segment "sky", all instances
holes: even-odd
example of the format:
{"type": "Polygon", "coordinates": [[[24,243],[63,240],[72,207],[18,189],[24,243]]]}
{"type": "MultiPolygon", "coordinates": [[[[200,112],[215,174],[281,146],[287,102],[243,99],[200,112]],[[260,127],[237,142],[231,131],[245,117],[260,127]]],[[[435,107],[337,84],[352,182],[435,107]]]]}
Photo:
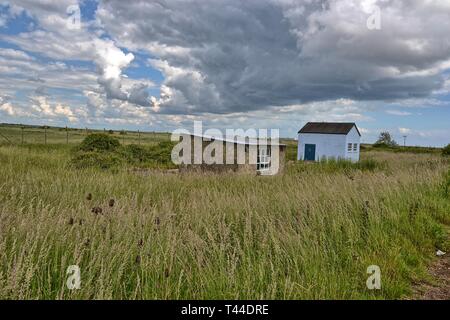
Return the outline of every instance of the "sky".
{"type": "Polygon", "coordinates": [[[405,135],[407,145],[442,146],[450,143],[450,0],[438,0],[183,0],[125,1],[119,0],[0,0],[0,122],[78,127],[167,131],[183,128],[193,131],[193,120],[203,121],[204,128],[255,128],[280,129],[280,136],[295,138],[298,130],[308,121],[356,122],[362,134],[362,142],[374,142],[381,131],[389,131],[401,145],[405,135]]]}

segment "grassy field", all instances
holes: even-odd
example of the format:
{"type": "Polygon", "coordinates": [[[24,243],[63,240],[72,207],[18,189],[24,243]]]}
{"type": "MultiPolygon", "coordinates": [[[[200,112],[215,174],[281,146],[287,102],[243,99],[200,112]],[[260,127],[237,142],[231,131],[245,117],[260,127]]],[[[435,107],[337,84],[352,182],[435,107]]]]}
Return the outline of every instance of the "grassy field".
{"type": "Polygon", "coordinates": [[[430,147],[408,146],[397,146],[393,147],[379,146],[366,144],[362,144],[360,148],[364,151],[376,151],[400,153],[416,153],[437,154],[441,154],[442,152],[442,148],[430,147]]]}
{"type": "Polygon", "coordinates": [[[170,137],[170,133],[148,132],[143,132],[119,130],[105,130],[81,129],[57,127],[31,126],[0,124],[0,143],[6,143],[10,142],[14,144],[42,144],[66,144],[72,145],[80,143],[88,134],[96,132],[104,132],[113,137],[119,139],[122,144],[138,144],[139,142],[144,145],[151,145],[159,142],[168,140],[170,137]]]}
{"type": "MultiPolygon", "coordinates": [[[[450,247],[446,226],[450,226],[450,180],[448,160],[435,153],[416,154],[381,151],[364,151],[362,165],[340,163],[316,164],[290,163],[285,175],[273,177],[205,174],[172,174],[156,171],[137,171],[126,165],[116,170],[77,169],[69,165],[73,144],[65,145],[65,130],[50,129],[56,137],[54,143],[14,145],[4,143],[0,145],[0,298],[51,299],[303,299],[370,299],[403,298],[410,295],[412,282],[427,279],[426,266],[432,262],[436,248],[447,251],[450,247]],[[378,265],[381,270],[382,290],[366,289],[367,269],[368,265],[378,265]],[[81,272],[81,289],[69,290],[66,286],[66,268],[71,265],[79,265],[81,272]]],[[[165,134],[142,135],[150,145],[168,138],[165,134]]],[[[8,127],[0,132],[20,140],[20,128],[8,127]]],[[[73,131],[78,137],[74,142],[83,139],[83,132],[73,131]]],[[[126,138],[131,143],[133,134],[127,133],[126,138]]],[[[294,145],[290,145],[290,153],[295,154],[294,145]]]]}

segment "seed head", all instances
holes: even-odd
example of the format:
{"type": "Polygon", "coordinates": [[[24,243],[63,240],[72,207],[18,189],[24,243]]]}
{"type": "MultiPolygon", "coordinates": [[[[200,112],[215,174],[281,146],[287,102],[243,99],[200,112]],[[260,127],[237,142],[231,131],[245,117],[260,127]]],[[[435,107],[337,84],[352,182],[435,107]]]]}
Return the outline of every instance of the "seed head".
{"type": "Polygon", "coordinates": [[[102,214],[102,210],[103,211],[101,207],[93,207],[91,210],[91,212],[96,214],[99,215],[97,214],[102,214]]]}

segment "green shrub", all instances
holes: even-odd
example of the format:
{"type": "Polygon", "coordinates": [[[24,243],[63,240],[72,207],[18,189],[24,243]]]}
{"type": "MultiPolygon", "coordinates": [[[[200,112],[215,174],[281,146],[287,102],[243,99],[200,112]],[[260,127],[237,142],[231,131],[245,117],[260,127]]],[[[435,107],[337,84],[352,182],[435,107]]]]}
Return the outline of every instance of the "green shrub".
{"type": "Polygon", "coordinates": [[[94,167],[103,169],[107,169],[121,165],[123,161],[119,155],[116,152],[120,146],[119,140],[104,133],[95,133],[87,136],[76,149],[71,159],[70,164],[77,168],[85,168],[94,167]]]}
{"type": "Polygon", "coordinates": [[[175,144],[170,141],[164,141],[160,142],[156,145],[151,147],[150,152],[151,159],[156,162],[160,164],[172,164],[171,157],[171,153],[173,148],[175,144]]]}
{"type": "Polygon", "coordinates": [[[134,144],[130,144],[132,145],[127,145],[122,147],[120,151],[121,156],[125,158],[129,163],[140,163],[145,162],[151,160],[151,155],[148,149],[144,147],[134,144]]]}
{"type": "Polygon", "coordinates": [[[106,134],[92,134],[85,138],[81,144],[75,149],[70,163],[77,168],[81,168],[94,167],[106,169],[126,163],[133,166],[159,168],[176,168],[171,159],[171,154],[174,144],[169,141],[160,142],[152,147],[142,146],[134,144],[121,146],[119,140],[106,134]]]}
{"type": "Polygon", "coordinates": [[[120,147],[120,143],[118,139],[102,133],[94,133],[96,134],[91,134],[86,137],[81,143],[78,150],[85,152],[101,152],[105,151],[110,152],[116,151],[120,147]]]}
{"type": "Polygon", "coordinates": [[[151,147],[146,147],[134,144],[128,145],[121,147],[119,152],[120,156],[126,160],[130,164],[142,166],[159,167],[174,167],[171,160],[171,154],[173,147],[173,143],[165,141],[151,147]]]}
{"type": "Polygon", "coordinates": [[[450,144],[447,145],[447,146],[442,149],[442,155],[445,156],[450,156],[450,144]]]}
{"type": "Polygon", "coordinates": [[[76,168],[81,169],[94,167],[103,169],[107,169],[118,166],[122,164],[122,160],[119,156],[114,153],[89,151],[88,152],[80,151],[75,154],[71,160],[71,164],[76,168]]]}

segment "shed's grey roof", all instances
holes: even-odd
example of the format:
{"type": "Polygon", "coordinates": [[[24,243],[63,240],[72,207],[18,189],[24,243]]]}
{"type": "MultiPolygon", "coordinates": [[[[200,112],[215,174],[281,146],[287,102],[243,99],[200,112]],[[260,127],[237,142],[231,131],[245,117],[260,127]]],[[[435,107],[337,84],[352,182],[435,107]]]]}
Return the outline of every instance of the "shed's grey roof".
{"type": "MultiPolygon", "coordinates": [[[[200,135],[188,134],[192,137],[196,137],[208,140],[214,140],[233,143],[233,144],[256,145],[266,145],[286,147],[286,144],[283,144],[279,142],[272,141],[272,139],[268,138],[267,139],[259,138],[245,137],[235,136],[227,137],[229,136],[221,137],[217,137],[205,135],[200,135]]],[[[183,135],[185,134],[180,134],[183,135]]]]}
{"type": "Polygon", "coordinates": [[[354,126],[361,137],[361,135],[355,123],[349,123],[327,122],[309,122],[297,133],[306,133],[329,134],[343,134],[347,135],[354,126]]]}

